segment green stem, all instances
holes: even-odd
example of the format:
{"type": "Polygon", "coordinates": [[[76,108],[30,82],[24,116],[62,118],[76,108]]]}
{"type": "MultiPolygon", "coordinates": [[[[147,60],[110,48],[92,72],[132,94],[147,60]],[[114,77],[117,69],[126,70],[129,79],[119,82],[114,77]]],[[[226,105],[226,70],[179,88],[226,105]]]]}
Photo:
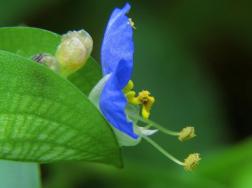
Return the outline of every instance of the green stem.
{"type": "Polygon", "coordinates": [[[184,163],[179,160],[169,153],[163,148],[155,142],[150,138],[146,136],[142,135],[141,136],[154,147],[168,158],[179,165],[184,166],[184,163]]]}
{"type": "Polygon", "coordinates": [[[7,188],[41,188],[39,164],[34,163],[17,162],[11,161],[7,161],[1,160],[0,163],[0,187],[7,188]]]}
{"type": "Polygon", "coordinates": [[[170,135],[175,136],[179,136],[179,132],[169,130],[154,122],[148,119],[146,119],[146,120],[142,118],[142,120],[150,124],[154,127],[158,129],[164,133],[170,135]]]}
{"type": "Polygon", "coordinates": [[[147,125],[147,128],[154,127],[161,131],[162,132],[169,135],[174,136],[179,136],[180,133],[178,132],[169,130],[163,127],[155,122],[148,119],[144,119],[144,118],[138,115],[136,117],[134,114],[134,117],[132,116],[134,118],[136,118],[141,121],[149,125],[147,125]]]}

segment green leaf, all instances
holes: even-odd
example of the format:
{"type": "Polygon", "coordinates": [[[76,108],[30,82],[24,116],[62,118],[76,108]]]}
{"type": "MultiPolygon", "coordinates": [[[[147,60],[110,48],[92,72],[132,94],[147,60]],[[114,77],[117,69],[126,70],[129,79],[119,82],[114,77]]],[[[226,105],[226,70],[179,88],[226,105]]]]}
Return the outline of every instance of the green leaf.
{"type": "Polygon", "coordinates": [[[83,93],[88,94],[91,90],[98,82],[102,77],[101,68],[97,62],[92,58],[89,58],[89,59],[85,66],[83,67],[78,71],[69,77],[69,80],[79,88],[83,93]]]}
{"type": "Polygon", "coordinates": [[[111,128],[93,104],[89,101],[85,95],[68,81],[60,77],[45,67],[30,60],[8,52],[0,51],[0,104],[0,120],[1,124],[0,129],[0,158],[11,160],[29,161],[45,163],[44,162],[75,160],[80,160],[106,163],[121,166],[120,150],[111,128]]]}
{"type": "Polygon", "coordinates": [[[60,42],[61,38],[60,35],[41,29],[28,27],[3,27],[5,28],[0,28],[0,49],[18,54],[28,58],[31,57],[36,54],[41,53],[49,53],[53,55],[55,52],[57,47],[60,42]]]}
{"type": "MultiPolygon", "coordinates": [[[[77,148],[84,152],[92,152],[93,154],[90,159],[84,159],[81,153],[71,156],[70,158],[81,160],[91,160],[117,164],[120,164],[119,148],[110,127],[96,109],[80,91],[74,87],[66,80],[61,78],[49,70],[29,60],[3,52],[1,52],[2,55],[0,59],[2,73],[1,80],[4,82],[8,78],[13,84],[12,92],[17,103],[12,103],[13,106],[17,105],[19,100],[24,97],[29,97],[21,101],[29,102],[30,100],[34,101],[33,111],[26,109],[29,113],[35,113],[29,121],[24,121],[23,125],[29,124],[33,121],[39,123],[35,127],[41,129],[48,120],[48,127],[52,123],[51,127],[59,125],[63,132],[61,133],[64,137],[63,123],[66,126],[72,125],[73,130],[69,130],[70,127],[65,127],[66,137],[70,137],[70,132],[76,140],[77,148]],[[54,112],[49,111],[43,115],[44,120],[42,122],[41,117],[36,117],[36,110],[39,110],[41,106],[45,109],[51,105],[56,108],[54,112]],[[65,105],[69,99],[72,104],[65,105]],[[22,66],[16,70],[13,66],[22,66]],[[7,60],[11,62],[11,66],[7,64],[7,60]],[[8,65],[4,70],[4,63],[8,65]],[[79,96],[73,97],[71,93],[79,96]],[[11,69],[15,69],[12,73],[11,69]],[[23,92],[18,93],[19,90],[23,92]],[[80,143],[77,144],[78,139],[80,143]],[[53,101],[55,104],[51,104],[53,101]]],[[[54,54],[61,38],[59,35],[45,30],[27,27],[8,27],[4,28],[0,28],[0,49],[15,53],[22,56],[30,59],[34,55],[40,53],[47,53],[54,54]]],[[[100,68],[91,57],[86,66],[71,77],[72,82],[80,87],[83,92],[87,93],[100,77],[94,76],[99,73],[100,68]],[[78,76],[85,78],[80,80],[78,76]]],[[[18,160],[32,160],[43,162],[44,159],[40,160],[33,156],[23,157],[15,159],[18,160]]],[[[10,101],[5,100],[6,106],[0,107],[5,113],[10,101]]],[[[0,86],[1,95],[7,95],[4,89],[4,84],[0,86]]],[[[13,108],[13,118],[19,118],[20,114],[16,114],[13,108]]],[[[37,135],[33,135],[34,140],[42,136],[37,135]]],[[[49,160],[57,160],[58,156],[49,160]]],[[[20,104],[19,104],[20,109],[25,107],[20,104]]],[[[60,160],[68,160],[67,156],[66,159],[59,159],[60,160]]],[[[22,126],[20,121],[20,126],[22,126]]],[[[7,131],[12,132],[12,130],[7,131]]]]}

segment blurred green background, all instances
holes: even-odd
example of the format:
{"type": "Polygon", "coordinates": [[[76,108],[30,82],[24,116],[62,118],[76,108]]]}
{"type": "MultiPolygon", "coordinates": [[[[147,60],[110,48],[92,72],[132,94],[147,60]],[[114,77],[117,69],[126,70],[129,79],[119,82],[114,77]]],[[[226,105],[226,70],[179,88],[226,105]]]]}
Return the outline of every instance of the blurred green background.
{"type": "MultiPolygon", "coordinates": [[[[180,159],[184,159],[188,153],[199,152],[203,158],[199,167],[192,173],[184,172],[182,168],[168,160],[148,144],[144,142],[135,147],[123,148],[125,167],[121,169],[95,164],[89,164],[77,162],[43,165],[42,170],[43,184],[45,188],[80,188],[84,187],[127,188],[141,187],[152,188],[164,188],[168,187],[181,188],[209,187],[214,188],[252,188],[252,145],[250,121],[252,100],[252,55],[251,51],[252,45],[252,3],[244,0],[239,1],[215,0],[194,0],[188,1],[178,0],[156,1],[152,0],[138,1],[128,1],[133,6],[130,14],[136,25],[137,29],[134,34],[135,42],[135,67],[133,76],[137,89],[149,89],[156,98],[156,102],[151,118],[169,129],[179,130],[188,124],[193,124],[197,131],[197,137],[185,143],[178,142],[175,138],[171,138],[161,134],[156,134],[153,138],[180,159]]],[[[111,12],[116,7],[122,7],[126,1],[114,0],[99,1],[95,0],[12,0],[5,1],[1,0],[0,11],[0,26],[8,26],[25,25],[47,29],[62,34],[70,30],[86,29],[94,38],[94,48],[93,55],[99,62],[101,43],[105,27],[111,12]]]]}

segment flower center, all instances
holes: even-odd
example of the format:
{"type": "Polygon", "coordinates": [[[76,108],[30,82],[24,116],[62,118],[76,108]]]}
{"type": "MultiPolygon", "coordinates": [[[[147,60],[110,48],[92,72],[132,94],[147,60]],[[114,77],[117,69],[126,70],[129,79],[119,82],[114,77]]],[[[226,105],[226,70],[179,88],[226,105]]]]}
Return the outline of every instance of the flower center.
{"type": "Polygon", "coordinates": [[[152,96],[151,95],[149,91],[145,90],[144,90],[140,92],[139,93],[137,97],[138,99],[142,105],[142,111],[141,111],[143,118],[148,119],[150,115],[150,111],[155,101],[155,98],[152,96]]]}
{"type": "Polygon", "coordinates": [[[155,101],[155,99],[148,90],[143,90],[136,95],[136,92],[132,89],[134,88],[134,84],[132,80],[130,80],[127,85],[124,89],[125,96],[127,97],[128,103],[135,105],[139,105],[142,107],[141,110],[141,114],[143,118],[147,119],[149,118],[151,109],[155,101]]]}

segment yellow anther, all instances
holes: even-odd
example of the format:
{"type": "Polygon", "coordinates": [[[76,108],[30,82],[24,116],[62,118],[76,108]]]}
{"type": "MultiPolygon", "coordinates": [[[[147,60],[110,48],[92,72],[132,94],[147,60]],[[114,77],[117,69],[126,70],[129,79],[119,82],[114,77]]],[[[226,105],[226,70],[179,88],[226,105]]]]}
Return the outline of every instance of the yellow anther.
{"type": "Polygon", "coordinates": [[[139,105],[139,100],[137,98],[136,96],[135,98],[136,92],[131,90],[132,91],[130,91],[125,94],[129,103],[135,105],[139,105]]]}
{"type": "Polygon", "coordinates": [[[140,104],[136,96],[136,92],[134,90],[133,92],[134,84],[132,80],[130,80],[123,90],[124,94],[125,92],[125,96],[126,96],[129,103],[134,105],[138,105],[140,104]]]}
{"type": "Polygon", "coordinates": [[[123,91],[126,95],[128,92],[129,92],[134,88],[134,84],[132,80],[129,80],[128,84],[126,85],[123,91]]]}
{"type": "Polygon", "coordinates": [[[129,24],[130,24],[132,28],[136,30],[135,24],[132,19],[132,18],[127,19],[129,20],[129,24]]]}
{"type": "Polygon", "coordinates": [[[155,99],[148,90],[144,90],[138,93],[138,96],[136,96],[136,92],[133,90],[134,86],[134,84],[132,80],[131,79],[123,90],[123,93],[124,91],[126,98],[127,96],[128,103],[135,105],[142,105],[141,114],[143,118],[148,119],[150,115],[150,112],[151,108],[155,101],[155,99]]]}
{"type": "Polygon", "coordinates": [[[180,131],[178,139],[181,141],[185,141],[190,139],[196,136],[194,127],[186,127],[184,128],[180,131]]]}
{"type": "Polygon", "coordinates": [[[143,118],[148,119],[150,115],[150,110],[149,112],[145,106],[143,106],[142,109],[141,113],[143,118]]]}
{"type": "Polygon", "coordinates": [[[184,168],[186,171],[190,171],[194,169],[198,164],[200,160],[201,160],[200,155],[199,153],[192,153],[194,154],[190,154],[184,161],[184,168]]]}
{"type": "Polygon", "coordinates": [[[145,90],[144,90],[140,92],[139,93],[137,97],[138,100],[141,105],[142,103],[142,109],[141,113],[143,117],[143,118],[148,119],[150,115],[150,112],[151,108],[153,105],[155,101],[155,98],[152,96],[151,95],[149,91],[145,90]]]}

